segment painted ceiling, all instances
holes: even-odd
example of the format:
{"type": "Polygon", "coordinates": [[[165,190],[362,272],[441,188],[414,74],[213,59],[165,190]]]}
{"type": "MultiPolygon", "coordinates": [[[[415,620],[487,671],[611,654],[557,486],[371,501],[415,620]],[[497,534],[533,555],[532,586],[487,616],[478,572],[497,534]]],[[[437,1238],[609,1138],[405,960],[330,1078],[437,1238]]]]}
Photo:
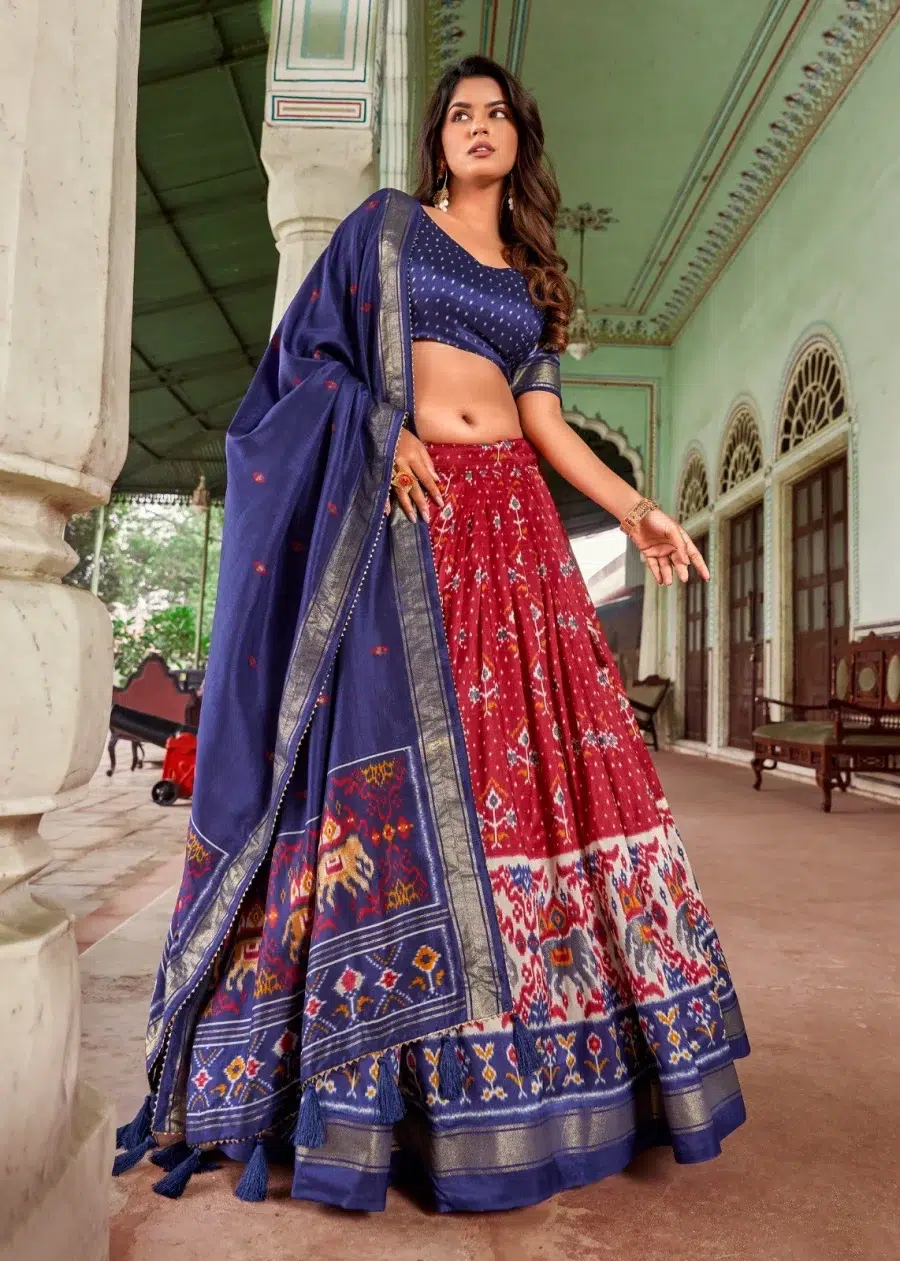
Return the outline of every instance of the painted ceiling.
{"type": "Polygon", "coordinates": [[[268,44],[256,0],[143,0],[137,120],[137,201],[129,451],[114,492],[180,497],[192,492],[202,472],[215,496],[223,495],[225,481],[224,434],[267,343],[275,288],[277,255],[266,211],[267,180],[259,156],[268,44]]]}
{"type": "MultiPolygon", "coordinates": [[[[485,52],[516,72],[537,98],[565,204],[608,208],[615,220],[606,230],[586,233],[584,284],[597,338],[601,343],[670,345],[896,19],[900,0],[514,0],[427,0],[430,73],[465,52],[485,52]]],[[[561,247],[577,280],[577,238],[568,230],[560,232],[561,247]]]]}

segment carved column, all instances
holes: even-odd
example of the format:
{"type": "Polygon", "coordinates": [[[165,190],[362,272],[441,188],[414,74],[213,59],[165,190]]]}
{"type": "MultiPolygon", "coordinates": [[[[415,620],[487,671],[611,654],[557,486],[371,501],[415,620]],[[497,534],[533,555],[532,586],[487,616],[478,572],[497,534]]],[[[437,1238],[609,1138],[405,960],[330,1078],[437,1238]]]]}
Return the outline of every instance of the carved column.
{"type": "Polygon", "coordinates": [[[111,625],[107,611],[95,595],[60,583],[78,559],[62,538],[68,517],[104,502],[126,455],[135,186],[134,149],[140,2],[133,0],[36,0],[0,7],[0,638],[0,1017],[4,1064],[0,1080],[0,1257],[4,1261],[101,1261],[106,1258],[113,1129],[110,1107],[79,1078],[80,990],[74,933],[66,912],[30,891],[29,882],[51,857],[37,829],[44,813],[79,800],[101,759],[107,731],[113,678],[111,625]]]}
{"type": "Polygon", "coordinates": [[[260,153],[270,181],[268,203],[270,221],[280,255],[273,324],[277,322],[340,221],[378,186],[377,122],[384,11],[378,0],[349,0],[340,8],[326,0],[274,0],[265,118],[260,153]]]}

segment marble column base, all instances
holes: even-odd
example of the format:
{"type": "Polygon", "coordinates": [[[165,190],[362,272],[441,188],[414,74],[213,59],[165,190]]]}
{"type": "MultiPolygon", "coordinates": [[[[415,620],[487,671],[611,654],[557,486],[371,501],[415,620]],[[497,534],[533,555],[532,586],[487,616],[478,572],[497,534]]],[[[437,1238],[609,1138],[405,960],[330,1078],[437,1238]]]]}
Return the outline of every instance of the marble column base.
{"type": "Polygon", "coordinates": [[[115,1141],[114,1115],[111,1105],[93,1088],[82,1082],[77,1084],[72,1116],[70,1148],[58,1176],[42,1186],[26,1219],[19,1223],[9,1241],[0,1241],[0,1261],[107,1261],[111,1173],[115,1141]]]}

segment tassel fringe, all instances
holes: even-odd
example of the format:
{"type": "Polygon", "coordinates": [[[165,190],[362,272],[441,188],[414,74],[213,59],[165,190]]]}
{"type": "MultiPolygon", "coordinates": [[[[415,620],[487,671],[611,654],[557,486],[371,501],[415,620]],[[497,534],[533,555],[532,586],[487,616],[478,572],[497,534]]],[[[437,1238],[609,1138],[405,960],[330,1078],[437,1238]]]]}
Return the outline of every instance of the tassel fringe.
{"type": "Polygon", "coordinates": [[[533,1034],[517,1015],[513,1015],[513,1039],[519,1072],[523,1078],[539,1070],[542,1064],[533,1034]]]}
{"type": "Polygon", "coordinates": [[[377,1109],[380,1119],[387,1124],[392,1124],[403,1119],[406,1114],[406,1110],[395,1073],[393,1056],[385,1052],[378,1061],[379,1070],[377,1084],[377,1109]]]}
{"type": "Polygon", "coordinates": [[[439,1088],[441,1096],[448,1101],[458,1100],[462,1096],[464,1084],[464,1077],[462,1067],[459,1060],[455,1040],[445,1036],[442,1040],[438,1067],[439,1071],[439,1088]]]}
{"type": "Polygon", "coordinates": [[[268,1166],[263,1139],[258,1139],[252,1155],[234,1192],[235,1196],[245,1202],[262,1202],[267,1198],[268,1184],[268,1166]]]}
{"type": "Polygon", "coordinates": [[[194,1173],[200,1172],[201,1166],[201,1152],[199,1148],[193,1148],[189,1156],[168,1173],[165,1177],[153,1185],[152,1190],[156,1193],[171,1199],[180,1198],[194,1173]]]}
{"type": "Polygon", "coordinates": [[[170,1172],[190,1156],[192,1149],[183,1141],[179,1140],[153,1152],[149,1158],[151,1163],[165,1171],[170,1172]]]}
{"type": "Polygon", "coordinates": [[[294,1147],[317,1148],[323,1146],[326,1140],[326,1131],[319,1104],[315,1084],[311,1082],[305,1089],[303,1093],[296,1126],[292,1140],[294,1147]]]}
{"type": "Polygon", "coordinates": [[[149,1137],[151,1130],[151,1096],[148,1094],[133,1120],[127,1124],[117,1128],[116,1135],[116,1150],[130,1150],[138,1147],[149,1137]]]}
{"type": "Polygon", "coordinates": [[[147,1153],[157,1146],[156,1138],[149,1134],[140,1144],[116,1156],[113,1165],[113,1176],[118,1176],[137,1165],[147,1153]]]}

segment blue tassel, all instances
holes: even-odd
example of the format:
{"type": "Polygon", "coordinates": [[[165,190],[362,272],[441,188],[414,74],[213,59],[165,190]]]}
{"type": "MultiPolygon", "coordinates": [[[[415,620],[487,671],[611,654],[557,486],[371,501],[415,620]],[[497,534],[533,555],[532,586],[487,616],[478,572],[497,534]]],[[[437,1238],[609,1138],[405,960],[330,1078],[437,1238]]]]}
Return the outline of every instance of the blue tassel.
{"type": "Polygon", "coordinates": [[[199,1148],[194,1148],[188,1157],[184,1160],[159,1181],[153,1185],[152,1190],[158,1194],[173,1199],[180,1198],[194,1173],[199,1172],[201,1167],[201,1152],[199,1148]]]}
{"type": "Polygon", "coordinates": [[[236,1197],[246,1202],[262,1202],[267,1198],[268,1184],[268,1166],[263,1139],[258,1139],[251,1157],[234,1191],[236,1197]]]}
{"type": "Polygon", "coordinates": [[[148,1094],[133,1120],[128,1124],[118,1127],[116,1133],[116,1148],[129,1150],[137,1147],[146,1140],[151,1131],[151,1096],[148,1094]]]}
{"type": "Polygon", "coordinates": [[[517,1015],[513,1015],[513,1039],[520,1077],[525,1077],[539,1070],[542,1066],[534,1036],[525,1024],[517,1015]]]}
{"type": "Polygon", "coordinates": [[[404,1102],[387,1052],[378,1060],[379,1070],[377,1084],[377,1108],[380,1119],[385,1123],[392,1124],[403,1119],[406,1113],[404,1102]]]}
{"type": "Polygon", "coordinates": [[[158,1149],[150,1157],[150,1162],[165,1171],[170,1172],[190,1156],[192,1150],[184,1141],[180,1140],[174,1143],[158,1149]]]}
{"type": "Polygon", "coordinates": [[[458,1100],[462,1096],[464,1084],[464,1077],[457,1053],[456,1042],[447,1036],[442,1039],[439,1061],[439,1088],[441,1096],[448,1101],[458,1100]]]}
{"type": "Polygon", "coordinates": [[[147,1153],[157,1146],[156,1139],[150,1134],[140,1144],[116,1156],[113,1165],[113,1176],[118,1176],[137,1165],[147,1153]]]}
{"type": "Polygon", "coordinates": [[[318,1100],[317,1092],[314,1084],[310,1083],[303,1092],[297,1122],[292,1141],[295,1147],[317,1148],[323,1146],[326,1140],[326,1131],[318,1100]]]}

